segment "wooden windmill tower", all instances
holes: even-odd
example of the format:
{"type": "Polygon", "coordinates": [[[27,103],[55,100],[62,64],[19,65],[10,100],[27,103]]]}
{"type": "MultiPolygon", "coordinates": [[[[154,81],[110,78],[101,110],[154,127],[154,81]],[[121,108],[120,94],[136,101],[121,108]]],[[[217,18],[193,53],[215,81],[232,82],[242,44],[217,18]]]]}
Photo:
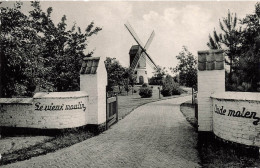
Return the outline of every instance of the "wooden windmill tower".
{"type": "Polygon", "coordinates": [[[130,68],[134,69],[134,70],[137,75],[137,83],[139,84],[148,83],[148,79],[147,75],[146,64],[147,62],[153,69],[157,69],[157,66],[149,55],[148,56],[147,50],[149,47],[153,39],[155,34],[154,31],[151,33],[150,37],[147,41],[145,45],[144,46],[142,42],[139,38],[130,24],[127,22],[125,25],[125,26],[132,36],[137,43],[139,45],[133,45],[131,48],[129,52],[130,58],[130,68]]]}

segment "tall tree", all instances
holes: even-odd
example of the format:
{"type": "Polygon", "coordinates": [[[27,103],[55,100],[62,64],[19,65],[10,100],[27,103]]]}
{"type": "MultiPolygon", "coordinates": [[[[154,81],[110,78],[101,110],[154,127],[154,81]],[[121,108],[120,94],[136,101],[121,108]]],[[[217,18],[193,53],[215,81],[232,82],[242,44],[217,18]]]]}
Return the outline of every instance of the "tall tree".
{"type": "Polygon", "coordinates": [[[190,87],[197,86],[197,61],[193,54],[192,53],[188,51],[187,47],[183,46],[183,48],[181,52],[175,57],[177,58],[179,62],[177,66],[173,69],[175,73],[179,73],[179,78],[180,84],[186,86],[190,87]]]}
{"type": "Polygon", "coordinates": [[[117,86],[119,87],[119,91],[121,94],[122,90],[122,86],[124,85],[123,80],[123,76],[125,72],[125,68],[114,58],[107,57],[105,63],[108,75],[108,89],[111,90],[113,86],[117,86]]]}
{"type": "Polygon", "coordinates": [[[2,80],[2,89],[3,97],[8,97],[22,95],[30,95],[33,91],[35,89],[34,84],[33,75],[36,69],[35,64],[35,57],[40,49],[39,42],[40,37],[34,29],[32,29],[27,16],[20,11],[22,3],[15,3],[14,8],[5,8],[1,7],[1,39],[0,37],[1,45],[2,69],[1,68],[2,80]]]}
{"type": "Polygon", "coordinates": [[[252,90],[253,91],[260,91],[259,85],[260,81],[259,75],[260,77],[260,4],[258,1],[255,6],[255,13],[253,14],[247,15],[242,21],[243,26],[244,25],[245,29],[243,30],[242,37],[241,57],[239,61],[243,76],[242,76],[244,80],[245,81],[251,84],[252,90]]]}
{"type": "Polygon", "coordinates": [[[131,68],[126,68],[122,66],[116,58],[113,58],[107,57],[105,63],[108,75],[108,90],[111,91],[113,90],[112,86],[118,86],[119,90],[119,93],[121,93],[123,88],[125,87],[127,92],[127,89],[129,92],[129,85],[134,86],[134,85],[136,82],[136,76],[131,68]]]}
{"type": "Polygon", "coordinates": [[[233,70],[237,67],[233,66],[236,64],[234,62],[238,60],[239,54],[239,48],[241,44],[241,39],[240,37],[242,32],[241,30],[241,26],[238,26],[237,22],[237,18],[236,14],[231,14],[228,10],[228,15],[222,19],[222,21],[219,20],[219,24],[222,31],[222,33],[218,34],[215,29],[213,32],[213,38],[210,34],[209,37],[209,41],[207,44],[210,49],[224,49],[226,54],[229,58],[225,61],[230,67],[229,80],[231,83],[232,74],[233,70]]]}
{"type": "Polygon", "coordinates": [[[208,41],[207,46],[211,49],[222,49],[220,40],[221,34],[219,34],[219,36],[214,28],[213,34],[213,38],[209,33],[209,43],[208,41]]]}
{"type": "Polygon", "coordinates": [[[40,2],[31,2],[32,10],[30,11],[28,16],[21,12],[22,3],[16,3],[15,8],[9,8],[1,7],[1,37],[0,41],[1,47],[1,57],[2,63],[1,70],[3,85],[2,92],[4,97],[19,96],[32,96],[36,86],[57,91],[79,90],[79,70],[82,58],[86,56],[91,56],[93,52],[84,55],[84,50],[86,49],[88,42],[88,38],[97,33],[102,29],[94,26],[94,22],[91,22],[83,32],[75,25],[69,30],[67,30],[66,18],[65,14],[58,25],[54,24],[51,18],[52,8],[48,8],[46,12],[42,11],[40,4],[40,2]]]}
{"type": "Polygon", "coordinates": [[[131,68],[125,68],[123,75],[123,81],[125,89],[127,92],[127,96],[128,94],[128,93],[133,87],[136,82],[136,80],[137,76],[134,74],[134,70],[131,68]]]}
{"type": "Polygon", "coordinates": [[[163,84],[163,80],[167,73],[167,71],[165,67],[162,67],[158,66],[153,73],[155,74],[150,78],[149,83],[153,85],[161,85],[163,84]]]}

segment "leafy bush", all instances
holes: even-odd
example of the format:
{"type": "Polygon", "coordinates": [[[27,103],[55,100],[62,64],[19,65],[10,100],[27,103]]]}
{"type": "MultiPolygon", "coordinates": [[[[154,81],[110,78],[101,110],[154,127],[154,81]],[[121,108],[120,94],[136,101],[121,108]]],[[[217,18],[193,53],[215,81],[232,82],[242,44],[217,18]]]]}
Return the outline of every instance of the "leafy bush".
{"type": "Polygon", "coordinates": [[[142,86],[143,87],[148,87],[148,84],[147,83],[143,83],[142,86]]]}
{"type": "Polygon", "coordinates": [[[182,93],[182,89],[180,88],[178,83],[174,82],[172,77],[169,75],[167,75],[163,82],[161,93],[164,97],[174,95],[180,95],[182,93]]]}
{"type": "Polygon", "coordinates": [[[149,79],[149,84],[152,85],[162,85],[162,79],[159,77],[154,77],[154,76],[149,79]]]}
{"type": "Polygon", "coordinates": [[[163,87],[162,91],[161,89],[161,94],[165,97],[173,95],[172,94],[172,88],[169,86],[165,86],[167,87],[163,87]]]}
{"type": "Polygon", "coordinates": [[[141,87],[139,91],[139,96],[140,94],[141,98],[148,98],[152,97],[152,89],[149,87],[141,87]]]}
{"type": "Polygon", "coordinates": [[[179,84],[174,82],[172,86],[172,95],[179,95],[183,92],[181,88],[180,89],[179,84]]]}
{"type": "Polygon", "coordinates": [[[124,88],[126,92],[129,92],[132,88],[132,86],[127,84],[123,86],[125,87],[124,88]]]}

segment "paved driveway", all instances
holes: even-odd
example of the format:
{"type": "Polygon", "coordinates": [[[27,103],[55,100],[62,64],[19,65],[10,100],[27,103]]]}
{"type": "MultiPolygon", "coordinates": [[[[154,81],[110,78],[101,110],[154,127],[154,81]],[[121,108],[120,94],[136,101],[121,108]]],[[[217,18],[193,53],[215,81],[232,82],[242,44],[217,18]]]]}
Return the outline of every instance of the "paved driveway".
{"type": "Polygon", "coordinates": [[[196,167],[200,167],[199,163],[198,151],[196,150],[197,134],[185,119],[180,111],[179,104],[187,100],[191,99],[191,95],[183,97],[165,100],[144,105],[136,109],[130,114],[110,129],[100,135],[74,145],[70,147],[59,150],[53,153],[33,158],[28,160],[7,165],[1,167],[17,167],[21,168],[36,167],[92,167],[96,168],[100,167],[104,168],[141,167],[174,167],[172,168],[181,167],[189,168],[196,167]]]}

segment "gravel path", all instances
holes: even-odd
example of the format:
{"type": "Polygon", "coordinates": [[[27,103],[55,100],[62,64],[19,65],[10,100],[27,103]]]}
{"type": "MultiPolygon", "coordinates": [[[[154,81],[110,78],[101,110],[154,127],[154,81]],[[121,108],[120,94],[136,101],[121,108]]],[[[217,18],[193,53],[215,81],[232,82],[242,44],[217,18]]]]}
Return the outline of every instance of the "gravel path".
{"type": "Polygon", "coordinates": [[[199,162],[198,152],[196,149],[197,135],[192,127],[188,123],[181,113],[179,104],[190,99],[190,95],[185,97],[175,98],[147,104],[136,109],[117,124],[105,132],[97,136],[72,146],[46,155],[33,158],[20,162],[0,167],[17,167],[21,168],[36,167],[96,167],[112,168],[133,167],[186,167],[184,168],[200,167],[199,162]]]}

